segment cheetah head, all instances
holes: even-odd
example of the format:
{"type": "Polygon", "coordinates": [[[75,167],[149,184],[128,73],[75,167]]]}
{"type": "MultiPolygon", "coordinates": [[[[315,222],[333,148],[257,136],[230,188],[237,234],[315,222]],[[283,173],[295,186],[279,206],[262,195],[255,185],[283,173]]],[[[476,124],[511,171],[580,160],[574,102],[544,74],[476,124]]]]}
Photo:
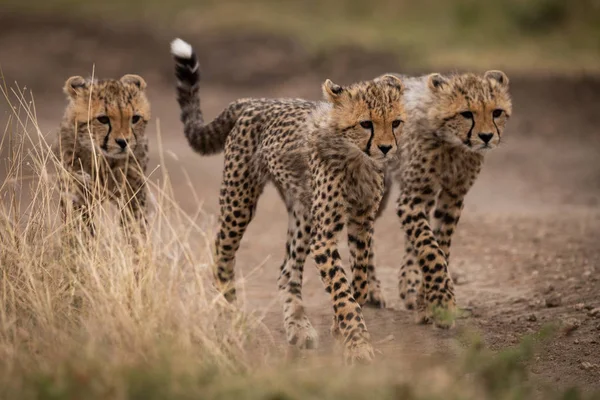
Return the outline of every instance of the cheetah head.
{"type": "Polygon", "coordinates": [[[99,81],[87,80],[80,76],[75,76],[68,79],[65,84],[64,91],[67,95],[70,103],[67,108],[66,117],[68,121],[77,131],[77,140],[83,145],[95,150],[108,157],[117,158],[125,157],[129,151],[135,150],[139,142],[145,135],[145,129],[150,116],[150,105],[145,93],[146,83],[139,75],[126,75],[118,80],[112,80],[99,81]]]}
{"type": "Polygon", "coordinates": [[[402,134],[403,126],[406,116],[403,100],[403,93],[404,87],[400,78],[392,75],[385,75],[374,80],[357,83],[344,87],[327,80],[323,83],[323,91],[325,98],[332,104],[331,121],[336,132],[349,144],[351,149],[359,151],[376,161],[386,161],[392,159],[398,148],[397,138],[402,134]]]}
{"type": "Polygon", "coordinates": [[[502,71],[488,71],[482,76],[471,74],[456,75],[451,77],[444,77],[439,74],[432,74],[428,76],[427,83],[433,97],[433,105],[428,111],[428,116],[438,136],[444,141],[464,147],[470,151],[483,152],[495,148],[501,142],[503,131],[512,111],[508,77],[502,71]]]}

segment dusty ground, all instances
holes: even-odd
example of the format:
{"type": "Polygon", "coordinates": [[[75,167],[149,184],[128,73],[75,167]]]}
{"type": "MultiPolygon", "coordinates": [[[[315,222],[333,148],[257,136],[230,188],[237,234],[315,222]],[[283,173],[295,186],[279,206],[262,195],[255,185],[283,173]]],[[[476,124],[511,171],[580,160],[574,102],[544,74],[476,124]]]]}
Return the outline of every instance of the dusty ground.
{"type": "MultiPolygon", "coordinates": [[[[451,269],[458,279],[457,295],[460,305],[472,308],[472,317],[458,321],[459,327],[472,326],[480,329],[490,346],[500,348],[514,344],[522,335],[536,331],[547,322],[577,320],[579,327],[569,334],[561,333],[540,354],[530,369],[541,381],[600,389],[600,311],[595,316],[591,310],[600,306],[600,117],[597,109],[600,99],[600,78],[584,77],[578,79],[547,76],[513,76],[514,116],[509,125],[504,146],[490,154],[480,178],[468,196],[464,213],[454,240],[451,269]],[[547,308],[546,299],[559,298],[557,306],[547,308]]],[[[41,131],[50,135],[58,123],[65,103],[61,90],[64,80],[72,74],[90,75],[92,62],[96,62],[96,74],[105,77],[138,72],[147,78],[155,119],[149,130],[155,152],[158,120],[166,151],[177,155],[167,160],[178,200],[191,213],[199,208],[180,169],[185,168],[209,218],[215,214],[223,157],[199,157],[189,149],[182,135],[172,82],[167,36],[156,37],[146,33],[38,19],[0,19],[0,65],[9,86],[15,81],[34,90],[41,131]]],[[[313,99],[320,97],[320,83],[326,76],[342,83],[402,69],[392,57],[344,48],[329,56],[310,56],[288,39],[262,36],[225,36],[215,33],[187,38],[197,46],[206,79],[203,90],[205,114],[211,118],[230,101],[244,96],[295,96],[313,99]]],[[[396,275],[403,250],[401,229],[390,206],[376,226],[377,265],[389,306],[386,310],[366,310],[367,325],[385,358],[415,356],[453,348],[457,331],[445,332],[413,324],[411,316],[399,306],[396,275]]],[[[243,277],[247,308],[262,312],[278,343],[285,349],[281,310],[276,298],[276,279],[285,244],[286,212],[274,190],[268,187],[260,202],[258,212],[244,239],[238,258],[238,276],[243,277]]],[[[333,347],[328,334],[331,308],[311,261],[307,266],[304,291],[309,315],[321,335],[321,352],[330,353],[333,347]]],[[[1,127],[7,118],[6,109],[2,104],[1,127]]]]}

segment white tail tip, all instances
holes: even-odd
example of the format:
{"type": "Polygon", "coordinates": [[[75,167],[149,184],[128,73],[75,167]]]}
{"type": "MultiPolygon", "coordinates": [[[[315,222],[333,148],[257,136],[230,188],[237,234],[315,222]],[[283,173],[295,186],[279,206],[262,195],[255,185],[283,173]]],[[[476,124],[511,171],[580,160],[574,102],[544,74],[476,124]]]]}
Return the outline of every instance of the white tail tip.
{"type": "Polygon", "coordinates": [[[174,56],[182,58],[186,58],[190,59],[193,53],[192,46],[188,43],[181,39],[177,38],[171,42],[171,52],[174,56]]]}

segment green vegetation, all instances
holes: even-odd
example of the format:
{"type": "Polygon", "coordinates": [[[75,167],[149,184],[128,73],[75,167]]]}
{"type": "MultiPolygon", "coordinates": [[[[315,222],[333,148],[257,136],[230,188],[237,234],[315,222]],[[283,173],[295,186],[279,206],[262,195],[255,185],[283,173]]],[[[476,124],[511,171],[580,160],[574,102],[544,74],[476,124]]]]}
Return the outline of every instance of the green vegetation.
{"type": "Polygon", "coordinates": [[[399,0],[299,0],[175,0],[168,2],[156,0],[134,0],[95,2],[72,0],[32,0],[25,3],[15,0],[8,0],[16,10],[27,12],[48,12],[53,14],[83,15],[89,18],[104,18],[108,21],[137,22],[151,21],[153,26],[180,33],[198,33],[213,29],[261,30],[296,37],[310,48],[321,49],[341,44],[355,43],[369,48],[397,52],[401,65],[434,68],[504,68],[514,70],[562,71],[567,72],[600,71],[600,3],[595,0],[509,0],[503,1],[481,0],[423,0],[419,1],[399,0]]]}

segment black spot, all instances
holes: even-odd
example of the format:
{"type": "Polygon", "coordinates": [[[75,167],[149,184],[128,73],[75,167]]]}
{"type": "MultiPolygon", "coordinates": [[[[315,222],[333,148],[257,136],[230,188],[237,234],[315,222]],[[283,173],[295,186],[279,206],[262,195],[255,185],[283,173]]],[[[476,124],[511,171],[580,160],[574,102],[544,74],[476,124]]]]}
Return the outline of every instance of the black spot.
{"type": "Polygon", "coordinates": [[[318,264],[323,264],[327,261],[327,257],[326,256],[321,254],[322,255],[319,255],[315,256],[315,262],[318,264]]]}
{"type": "Polygon", "coordinates": [[[444,217],[443,222],[446,224],[453,224],[455,222],[455,218],[448,214],[447,213],[444,217]]]}

